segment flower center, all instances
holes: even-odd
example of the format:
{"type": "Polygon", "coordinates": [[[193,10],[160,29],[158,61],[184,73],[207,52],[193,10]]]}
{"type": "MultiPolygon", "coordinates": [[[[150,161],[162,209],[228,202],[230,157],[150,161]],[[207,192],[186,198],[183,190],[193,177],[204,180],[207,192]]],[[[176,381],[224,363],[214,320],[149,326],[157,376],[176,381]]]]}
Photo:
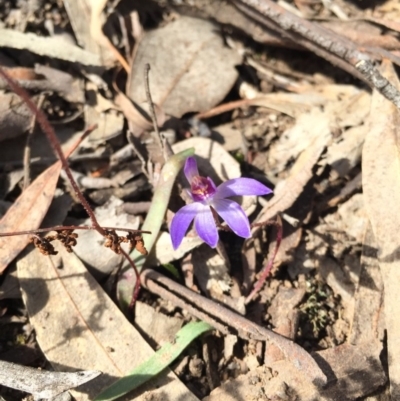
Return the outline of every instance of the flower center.
{"type": "Polygon", "coordinates": [[[206,201],[214,196],[216,189],[215,185],[210,178],[199,176],[194,176],[191,181],[191,191],[194,201],[206,201]]]}

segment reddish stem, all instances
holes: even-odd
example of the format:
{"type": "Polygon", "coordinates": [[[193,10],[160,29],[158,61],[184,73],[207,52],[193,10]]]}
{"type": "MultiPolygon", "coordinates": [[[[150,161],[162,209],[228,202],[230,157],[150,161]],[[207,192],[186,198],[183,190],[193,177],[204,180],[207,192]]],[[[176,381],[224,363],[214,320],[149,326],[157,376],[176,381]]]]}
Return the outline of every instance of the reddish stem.
{"type": "Polygon", "coordinates": [[[98,223],[96,218],[86,199],[84,197],[73,177],[56,135],[53,129],[42,110],[37,108],[27,92],[22,88],[0,67],[0,76],[4,78],[15,93],[22,98],[31,111],[36,117],[38,123],[46,135],[53,150],[58,157],[67,176],[72,186],[82,205],[88,214],[94,227],[101,235],[105,235],[104,231],[98,223]]]}
{"type": "MultiPolygon", "coordinates": [[[[81,225],[83,226],[57,226],[51,227],[32,230],[16,232],[0,233],[0,237],[4,237],[18,235],[34,235],[38,233],[53,231],[72,230],[96,230],[96,226],[87,226],[81,225]]],[[[101,227],[105,230],[114,230],[126,232],[130,233],[147,234],[151,234],[151,231],[136,230],[123,228],[119,227],[101,227]]]]}
{"type": "Polygon", "coordinates": [[[135,286],[134,289],[129,307],[131,309],[133,308],[138,297],[139,292],[141,287],[141,283],[140,274],[135,264],[127,252],[125,252],[121,247],[121,252],[126,258],[134,270],[136,278],[135,286]]]}
{"type": "MultiPolygon", "coordinates": [[[[267,264],[263,269],[259,278],[255,284],[253,289],[246,299],[244,304],[248,304],[261,289],[270,273],[275,259],[281,243],[283,235],[283,231],[282,220],[278,214],[277,221],[273,223],[277,228],[276,243],[275,247],[274,252],[271,259],[269,260],[267,264]]],[[[272,224],[269,222],[265,223],[259,223],[256,225],[261,225],[272,224]]]]}

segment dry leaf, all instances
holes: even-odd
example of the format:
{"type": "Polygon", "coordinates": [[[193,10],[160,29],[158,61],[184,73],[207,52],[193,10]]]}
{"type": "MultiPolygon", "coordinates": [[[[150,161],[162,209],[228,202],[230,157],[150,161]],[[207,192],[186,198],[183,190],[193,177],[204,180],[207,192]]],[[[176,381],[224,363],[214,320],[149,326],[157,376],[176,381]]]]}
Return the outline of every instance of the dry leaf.
{"type": "MultiPolygon", "coordinates": [[[[272,172],[276,175],[285,170],[290,161],[297,158],[299,154],[310,146],[314,142],[317,137],[324,137],[326,145],[332,141],[332,130],[343,130],[363,123],[369,111],[370,95],[363,91],[357,91],[352,87],[349,88],[329,86],[325,88],[320,88],[325,97],[325,102],[323,109],[320,106],[314,107],[308,112],[300,115],[297,119],[295,125],[284,132],[276,143],[272,145],[268,155],[268,163],[267,167],[269,176],[272,172]],[[341,89],[343,94],[339,95],[341,89]]],[[[342,135],[334,140],[340,142],[342,135]]],[[[330,159],[331,164],[335,162],[335,159],[330,159]]],[[[362,143],[362,138],[357,143],[362,143]]],[[[345,132],[342,136],[346,136],[345,132]]]]}
{"type": "MultiPolygon", "coordinates": [[[[69,102],[78,103],[84,103],[85,99],[81,80],[73,77],[67,73],[44,65],[36,64],[34,69],[18,67],[8,68],[3,67],[3,70],[22,87],[28,90],[43,91],[53,91],[57,92],[69,102]]],[[[7,81],[0,77],[0,89],[10,89],[7,81]]],[[[19,98],[18,103],[24,104],[19,98]]],[[[29,111],[28,116],[32,115],[29,111]]]]}
{"type": "MultiPolygon", "coordinates": [[[[74,370],[83,369],[94,369],[102,371],[104,374],[72,393],[78,401],[89,400],[124,374],[152,356],[154,352],[87,271],[80,260],[74,254],[70,254],[58,246],[59,255],[55,257],[44,257],[35,251],[26,254],[17,264],[20,282],[31,323],[35,328],[38,342],[43,352],[56,370],[63,370],[67,367],[74,370]]],[[[129,395],[129,399],[145,400],[144,390],[156,389],[168,399],[182,399],[193,401],[197,399],[176,377],[172,372],[167,371],[129,395]]]]}
{"type": "MultiPolygon", "coordinates": [[[[73,249],[75,253],[86,265],[92,274],[97,278],[102,278],[112,272],[115,268],[121,264],[123,256],[115,253],[104,246],[104,238],[100,236],[98,232],[94,230],[79,231],[79,240],[77,244],[73,249]]],[[[124,203],[119,199],[112,196],[108,202],[100,207],[96,207],[95,215],[100,225],[107,227],[118,227],[134,229],[139,229],[139,218],[117,210],[124,203]]],[[[83,225],[91,225],[91,220],[88,219],[79,223],[83,225]]],[[[128,245],[122,244],[123,248],[128,252],[128,245]]],[[[126,235],[126,232],[116,232],[121,235],[126,235]]]]}
{"type": "Polygon", "coordinates": [[[146,98],[143,75],[144,67],[147,62],[151,65],[150,78],[150,89],[154,103],[163,108],[166,113],[178,117],[188,112],[203,111],[207,110],[222,100],[232,87],[238,75],[234,65],[241,64],[241,56],[225,46],[217,26],[205,20],[182,16],[166,26],[147,33],[139,45],[135,59],[131,67],[130,80],[127,91],[128,96],[143,107],[146,102],[146,98]]]}
{"type": "MultiPolygon", "coordinates": [[[[392,399],[400,399],[400,311],[399,307],[400,301],[399,283],[400,279],[400,256],[399,239],[400,215],[398,211],[400,203],[400,114],[398,109],[389,101],[376,91],[374,91],[372,100],[370,118],[370,129],[366,138],[363,151],[362,170],[363,191],[365,198],[365,204],[378,248],[378,257],[384,284],[384,298],[390,384],[390,388],[392,399]]],[[[382,73],[399,88],[399,83],[391,62],[385,61],[382,64],[382,73]]]]}
{"type": "MultiPolygon", "coordinates": [[[[31,185],[20,195],[0,221],[0,232],[4,233],[37,229],[40,225],[52,201],[61,169],[61,162],[56,162],[33,181],[31,185]]],[[[29,242],[29,235],[22,236],[0,237],[0,273],[2,273],[8,265],[25,247],[29,242]]]]}
{"type": "Polygon", "coordinates": [[[157,240],[155,245],[149,255],[147,261],[149,265],[165,264],[170,262],[182,258],[186,254],[196,247],[204,242],[199,238],[197,234],[192,231],[190,231],[184,238],[181,244],[177,250],[174,250],[172,246],[170,234],[166,232],[161,232],[157,240]]]}
{"type": "Polygon", "coordinates": [[[55,397],[63,392],[75,387],[79,386],[97,377],[102,372],[94,371],[68,372],[70,373],[45,371],[33,368],[23,366],[8,362],[0,361],[0,384],[4,386],[33,394],[35,398],[40,399],[55,397]]]}
{"type": "Polygon", "coordinates": [[[361,259],[361,271],[357,289],[355,295],[355,305],[351,329],[350,340],[351,344],[357,344],[377,339],[383,342],[384,338],[384,326],[383,285],[382,276],[379,268],[378,251],[371,225],[369,223],[365,233],[361,259]]]}
{"type": "MultiPolygon", "coordinates": [[[[104,45],[99,43],[92,35],[91,26],[87,21],[91,21],[92,13],[92,8],[100,4],[100,13],[101,11],[101,5],[105,3],[100,1],[93,2],[89,0],[73,1],[75,0],[63,0],[64,5],[69,17],[76,38],[80,46],[89,51],[97,55],[100,59],[102,64],[106,66],[111,66],[114,62],[115,58],[108,48],[104,45]]],[[[99,25],[100,31],[101,29],[101,25],[99,25]]]]}
{"type": "Polygon", "coordinates": [[[4,29],[0,29],[0,47],[7,47],[15,49],[26,50],[39,55],[68,61],[72,63],[76,62],[83,65],[94,66],[100,66],[101,64],[99,56],[69,43],[60,37],[41,37],[32,33],[24,33],[9,29],[4,29]]]}
{"type": "MultiPolygon", "coordinates": [[[[327,143],[327,141],[330,136],[325,133],[325,135],[317,136],[314,139],[304,151],[300,155],[290,170],[288,178],[280,183],[275,189],[274,196],[263,208],[255,221],[260,223],[267,221],[275,217],[277,213],[284,211],[291,207],[303,191],[306,185],[312,177],[314,167],[318,161],[327,143]]],[[[259,227],[254,227],[252,230],[253,236],[259,229],[259,227]]],[[[244,243],[248,243],[252,241],[251,238],[244,243]]]]}

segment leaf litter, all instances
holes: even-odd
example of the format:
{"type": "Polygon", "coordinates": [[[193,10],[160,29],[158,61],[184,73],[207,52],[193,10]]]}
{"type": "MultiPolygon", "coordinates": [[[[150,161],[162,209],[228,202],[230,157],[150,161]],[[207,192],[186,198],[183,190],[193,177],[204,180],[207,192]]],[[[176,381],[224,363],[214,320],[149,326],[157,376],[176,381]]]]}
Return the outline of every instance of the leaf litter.
{"type": "MultiPolygon", "coordinates": [[[[31,365],[57,371],[95,370],[104,373],[71,393],[77,399],[93,399],[108,386],[128,382],[143,383],[123,399],[270,399],[325,400],[398,398],[396,250],[397,130],[398,109],[379,93],[349,75],[348,58],[336,63],[348,72],[343,72],[305,49],[303,38],[267,32],[247,0],[235,2],[236,8],[221,2],[150,2],[137,5],[65,2],[44,1],[44,12],[29,2],[31,8],[0,8],[3,34],[0,56],[21,87],[29,90],[35,103],[44,95],[43,108],[63,142],[73,142],[88,125],[100,125],[69,160],[75,177],[102,225],[150,230],[143,238],[149,257],[134,252],[131,256],[142,272],[143,288],[133,310],[128,309],[136,279],[122,257],[103,247],[104,240],[93,229],[79,234],[76,256],[60,248],[54,257],[27,250],[16,261],[23,302],[16,286],[13,260],[27,245],[27,236],[0,237],[2,257],[1,318],[20,323],[1,338],[0,357],[27,343],[44,351],[31,365]],[[206,248],[191,227],[177,251],[173,251],[168,228],[175,212],[187,202],[187,183],[180,172],[186,156],[195,152],[201,173],[218,183],[245,175],[275,188],[273,197],[243,197],[242,205],[253,224],[252,237],[244,241],[222,229],[216,250],[206,248]],[[283,221],[283,238],[264,285],[250,303],[245,301],[276,249],[277,227],[264,224],[278,217],[283,221]],[[143,70],[150,63],[149,86],[162,136],[154,132],[143,70]],[[174,340],[181,327],[189,333],[184,346],[174,340]],[[164,356],[166,349],[179,349],[172,359],[164,356]],[[196,340],[211,325],[216,330],[196,340]],[[103,289],[89,273],[94,271],[103,289]],[[109,296],[121,304],[123,314],[109,296]],[[23,324],[29,316],[30,332],[23,324]],[[24,59],[21,48],[31,51],[24,59]]],[[[0,195],[8,211],[1,221],[1,233],[38,228],[42,220],[63,224],[88,219],[64,173],[58,181],[61,168],[47,149],[37,131],[28,144],[25,134],[36,122],[22,100],[1,80],[0,97],[4,100],[0,118],[0,195]],[[50,207],[52,200],[69,193],[68,202],[58,202],[61,213],[50,207]],[[31,186],[22,193],[20,181],[27,174],[33,177],[31,186]],[[25,146],[33,147],[29,165],[22,157],[25,146]]],[[[315,20],[310,26],[305,19],[294,21],[318,34],[320,20],[325,33],[352,50],[367,47],[378,65],[383,56],[397,62],[398,6],[390,0],[372,9],[347,2],[285,5],[286,9],[315,20]]],[[[397,76],[387,60],[382,62],[382,74],[398,89],[397,76]]],[[[20,394],[4,388],[0,393],[6,400],[20,399],[20,394]]],[[[333,62],[323,50],[317,54],[333,62]]],[[[282,28],[280,13],[275,22],[282,28]]],[[[34,388],[19,388],[36,394],[34,388]]]]}

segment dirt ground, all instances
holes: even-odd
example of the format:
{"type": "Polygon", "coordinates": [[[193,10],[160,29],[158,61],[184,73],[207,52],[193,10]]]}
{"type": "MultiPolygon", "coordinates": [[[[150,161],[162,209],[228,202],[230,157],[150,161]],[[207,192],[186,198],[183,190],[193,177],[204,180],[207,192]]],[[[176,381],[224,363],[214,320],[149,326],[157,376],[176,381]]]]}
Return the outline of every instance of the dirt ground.
{"type": "Polygon", "coordinates": [[[287,401],[348,400],[383,401],[400,399],[399,293],[397,285],[400,274],[398,240],[400,189],[399,158],[400,88],[397,73],[400,62],[400,6],[398,1],[302,0],[272,2],[268,0],[161,0],[143,1],[2,0],[0,6],[0,396],[7,401],[27,399],[82,400],[104,399],[233,401],[262,400],[287,401]],[[240,176],[256,180],[274,191],[267,195],[235,197],[251,223],[251,237],[242,239],[224,221],[217,221],[219,240],[215,248],[208,246],[191,225],[177,250],[172,247],[170,231],[175,214],[191,199],[189,182],[182,171],[186,158],[194,153],[200,175],[210,177],[217,185],[240,176]],[[99,394],[133,369],[127,389],[113,396],[99,394]],[[69,161],[58,162],[61,151],[69,161]],[[63,377],[53,372],[70,372],[63,377]]]}

